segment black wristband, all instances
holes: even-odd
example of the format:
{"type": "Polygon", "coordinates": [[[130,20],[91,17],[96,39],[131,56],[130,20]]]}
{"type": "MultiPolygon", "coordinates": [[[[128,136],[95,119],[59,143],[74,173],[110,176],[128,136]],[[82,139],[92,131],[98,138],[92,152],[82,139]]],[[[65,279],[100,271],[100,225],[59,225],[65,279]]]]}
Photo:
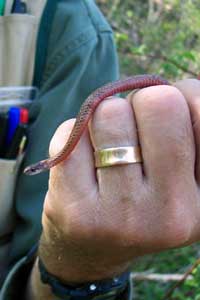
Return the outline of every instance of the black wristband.
{"type": "Polygon", "coordinates": [[[41,276],[41,280],[44,284],[48,284],[51,288],[53,294],[59,298],[63,300],[93,300],[98,297],[102,296],[102,299],[114,299],[126,290],[129,284],[130,272],[126,272],[112,279],[92,282],[81,285],[77,287],[69,286],[62,283],[54,276],[48,273],[41,259],[39,259],[39,269],[41,276]]]}

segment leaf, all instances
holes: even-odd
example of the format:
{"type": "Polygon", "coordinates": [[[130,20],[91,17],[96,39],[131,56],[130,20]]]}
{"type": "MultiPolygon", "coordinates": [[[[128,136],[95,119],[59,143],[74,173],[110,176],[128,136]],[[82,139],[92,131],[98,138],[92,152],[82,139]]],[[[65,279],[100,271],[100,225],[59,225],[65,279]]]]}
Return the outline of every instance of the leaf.
{"type": "Polygon", "coordinates": [[[192,52],[188,51],[186,51],[182,53],[183,57],[184,57],[190,60],[195,62],[196,61],[196,57],[195,56],[192,52]]]}

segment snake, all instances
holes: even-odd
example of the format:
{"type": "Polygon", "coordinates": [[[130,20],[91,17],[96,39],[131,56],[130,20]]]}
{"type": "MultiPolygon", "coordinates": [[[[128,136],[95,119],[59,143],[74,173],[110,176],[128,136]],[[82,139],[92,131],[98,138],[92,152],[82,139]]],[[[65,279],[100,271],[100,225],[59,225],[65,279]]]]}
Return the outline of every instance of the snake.
{"type": "Polygon", "coordinates": [[[152,86],[161,85],[169,85],[168,81],[157,75],[143,74],[145,75],[137,75],[108,83],[101,87],[97,89],[91,94],[88,97],[83,103],[78,114],[75,122],[71,132],[68,139],[62,149],[54,156],[48,158],[44,160],[40,161],[25,168],[24,173],[27,175],[35,175],[48,170],[69,158],[70,155],[76,146],[94,113],[97,107],[103,100],[116,94],[152,86]]]}

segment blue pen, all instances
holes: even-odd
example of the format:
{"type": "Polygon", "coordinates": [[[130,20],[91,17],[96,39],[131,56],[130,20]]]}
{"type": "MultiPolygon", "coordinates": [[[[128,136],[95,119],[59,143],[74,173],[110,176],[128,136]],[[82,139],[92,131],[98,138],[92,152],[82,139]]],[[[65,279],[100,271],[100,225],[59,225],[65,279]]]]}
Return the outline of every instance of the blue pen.
{"type": "Polygon", "coordinates": [[[11,107],[8,112],[8,129],[6,137],[6,146],[8,147],[11,143],[13,137],[15,133],[15,131],[18,126],[20,122],[20,108],[16,107],[11,107]]]}
{"type": "Polygon", "coordinates": [[[11,13],[26,14],[27,12],[27,7],[25,1],[19,0],[14,0],[14,2],[12,8],[11,13]]]}

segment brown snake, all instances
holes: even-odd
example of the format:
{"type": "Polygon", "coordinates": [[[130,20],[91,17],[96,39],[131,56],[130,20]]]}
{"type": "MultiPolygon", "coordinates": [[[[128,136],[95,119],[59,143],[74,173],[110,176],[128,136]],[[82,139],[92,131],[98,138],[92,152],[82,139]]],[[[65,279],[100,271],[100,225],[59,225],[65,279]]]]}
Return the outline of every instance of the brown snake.
{"type": "Polygon", "coordinates": [[[92,93],[85,101],[82,105],[71,133],[66,143],[61,151],[56,155],[45,160],[43,160],[26,168],[24,171],[25,174],[30,175],[34,175],[40,173],[53,167],[60,163],[64,160],[68,158],[70,154],[73,150],[80,139],[82,134],[86,127],[96,108],[99,104],[102,101],[106,98],[115,94],[136,89],[139,89],[151,86],[162,85],[170,85],[167,81],[156,75],[138,75],[135,76],[109,83],[99,88],[92,93]]]}

